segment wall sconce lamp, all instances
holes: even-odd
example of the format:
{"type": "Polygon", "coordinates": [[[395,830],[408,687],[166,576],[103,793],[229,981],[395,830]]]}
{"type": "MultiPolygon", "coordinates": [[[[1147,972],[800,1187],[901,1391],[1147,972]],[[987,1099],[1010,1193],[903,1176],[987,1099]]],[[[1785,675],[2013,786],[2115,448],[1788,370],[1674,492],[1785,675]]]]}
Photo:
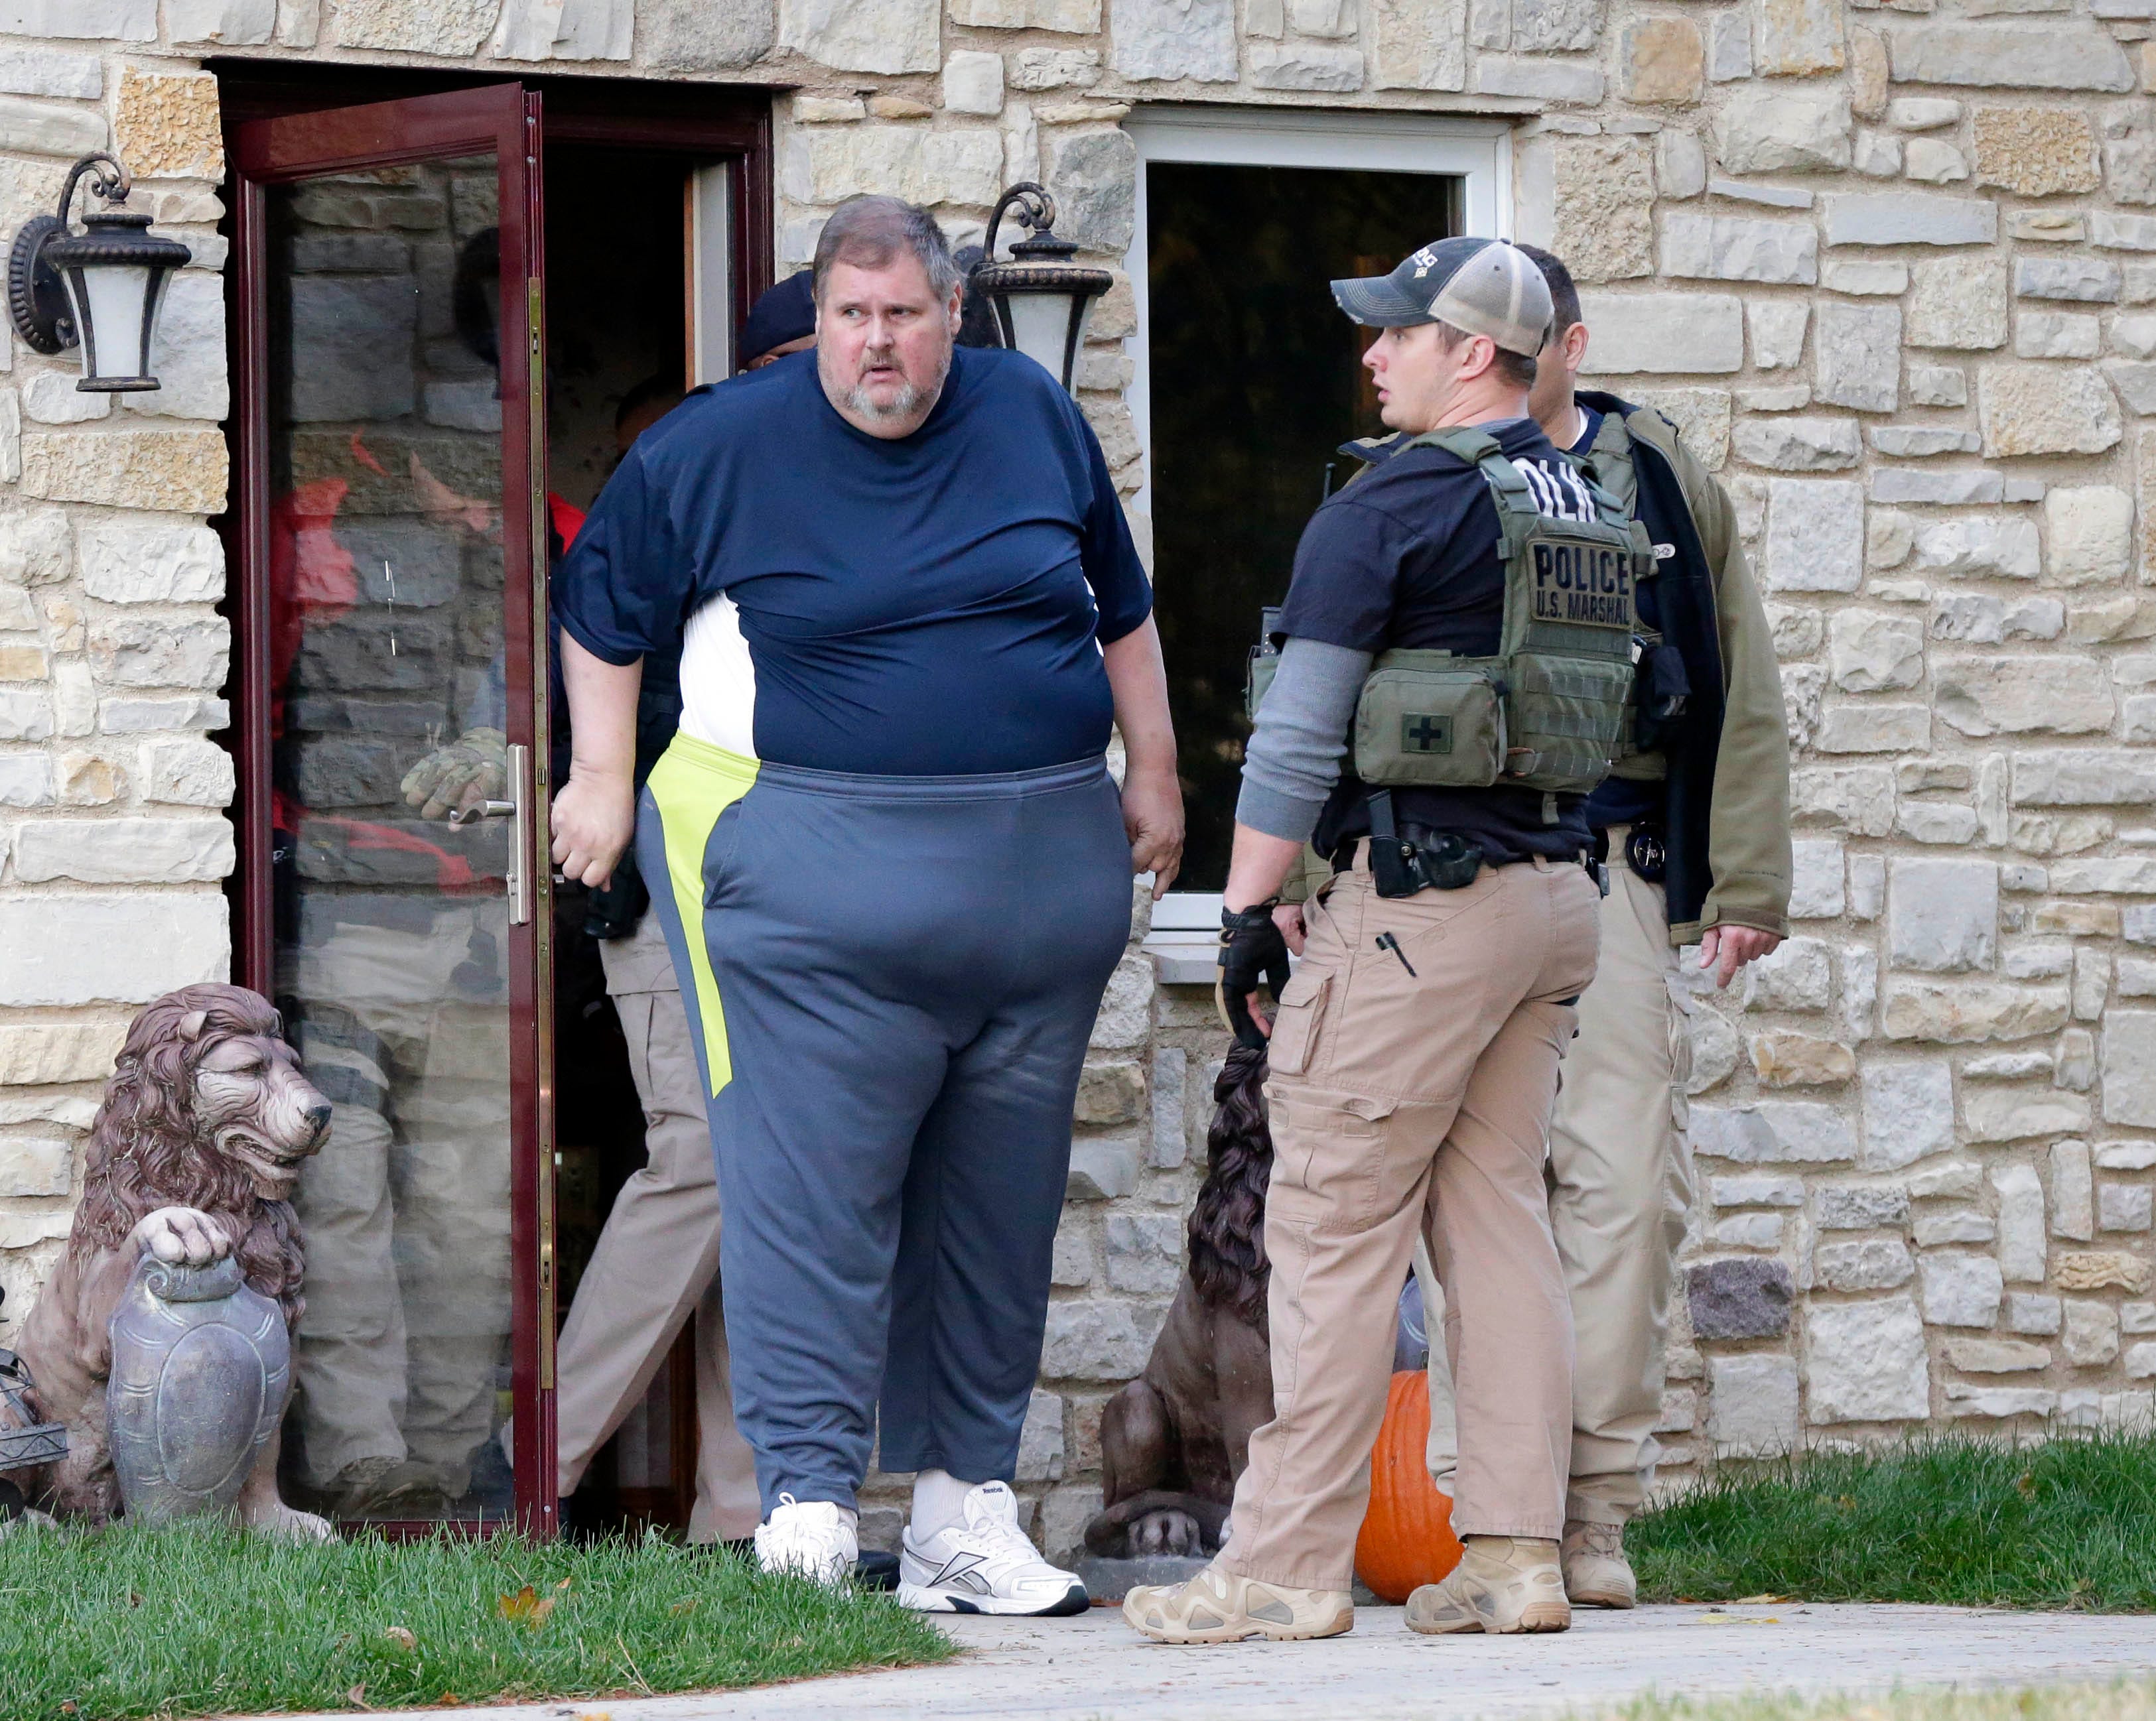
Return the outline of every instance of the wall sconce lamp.
{"type": "Polygon", "coordinates": [[[992,306],[1003,346],[1031,356],[1075,394],[1075,371],[1091,306],[1111,284],[1108,271],[1070,264],[1078,246],[1054,235],[1055,205],[1051,195],[1040,185],[1025,181],[1009,187],[993,207],[983,243],[983,258],[973,272],[973,286],[992,306]],[[1014,218],[1028,230],[1029,237],[1013,243],[1008,262],[995,260],[998,222],[1014,204],[1014,218]]]}
{"type": "Polygon", "coordinates": [[[148,392],[162,386],[151,371],[151,347],[170,272],[189,261],[189,248],[175,240],[148,233],[151,217],[126,207],[132,180],[116,157],[98,151],[75,162],[64,184],[56,215],[34,217],[18,231],[9,254],[8,303],[15,325],[31,348],[49,356],[80,346],[84,371],[77,389],[94,392],[148,392]],[[84,212],[85,231],[73,232],[68,223],[76,186],[86,176],[107,208],[84,212]]]}

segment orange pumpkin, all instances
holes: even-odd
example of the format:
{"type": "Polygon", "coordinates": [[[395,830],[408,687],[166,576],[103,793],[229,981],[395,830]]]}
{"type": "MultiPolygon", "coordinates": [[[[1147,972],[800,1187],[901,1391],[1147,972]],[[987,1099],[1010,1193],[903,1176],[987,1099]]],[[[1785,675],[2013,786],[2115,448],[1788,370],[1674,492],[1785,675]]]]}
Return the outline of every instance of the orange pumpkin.
{"type": "Polygon", "coordinates": [[[1460,1561],[1464,1550],[1450,1526],[1452,1500],[1437,1489],[1427,1468],[1426,1452],[1430,1419],[1427,1375],[1422,1371],[1401,1371],[1391,1376],[1386,1411],[1372,1455],[1370,1498],[1355,1550],[1355,1573],[1372,1592],[1387,1602],[1404,1603],[1414,1588],[1441,1580],[1460,1561]]]}

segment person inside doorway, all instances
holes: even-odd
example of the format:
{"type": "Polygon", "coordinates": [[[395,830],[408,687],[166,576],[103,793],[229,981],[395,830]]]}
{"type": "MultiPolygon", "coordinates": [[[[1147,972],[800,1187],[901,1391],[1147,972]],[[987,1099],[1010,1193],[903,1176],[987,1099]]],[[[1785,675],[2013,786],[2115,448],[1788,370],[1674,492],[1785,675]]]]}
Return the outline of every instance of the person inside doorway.
{"type": "MultiPolygon", "coordinates": [[[[606,887],[592,894],[585,927],[596,939],[644,1113],[646,1163],[619,1190],[570,1309],[557,1350],[557,1487],[564,1499],[574,1494],[593,1457],[641,1401],[683,1327],[693,1324],[698,1442],[691,1542],[750,1539],[762,1519],[753,1456],[733,1416],[719,1271],[721,1210],[705,1096],[687,1017],[661,922],[633,853],[624,853],[606,887]]],[[[793,276],[760,295],[742,327],[738,350],[744,375],[814,344],[816,325],[804,276],[793,276]]],[[[646,662],[637,704],[634,785],[639,791],[680,725],[679,662],[656,656],[646,662]]],[[[616,416],[617,454],[622,459],[683,400],[670,378],[654,377],[629,391],[616,416]]],[[[754,672],[736,618],[723,618],[726,635],[711,668],[743,710],[752,704],[754,672]]]]}
{"type": "Polygon", "coordinates": [[[726,1222],[721,1246],[737,1415],[757,1457],[762,1565],[839,1581],[857,1553],[855,1494],[877,1442],[885,1467],[916,1473],[899,1595],[921,1609],[1029,1615],[1082,1612],[1085,1587],[1034,1551],[1008,1483],[1039,1365],[1077,1078],[1105,986],[1128,940],[1132,871],[1165,889],[1178,865],[1183,817],[1151,592],[1097,441],[1069,394],[1024,355],[957,348],[963,284],[944,236],[926,210],[874,196],[844,203],[824,227],[813,269],[819,346],[686,404],[633,453],[602,494],[555,590],[577,755],[554,811],[555,861],[569,877],[604,882],[635,831],[697,1032],[726,1222]],[[638,800],[633,792],[634,718],[642,662],[680,649],[682,730],[638,800]],[[722,596],[735,599],[756,672],[746,754],[735,714],[712,705],[716,639],[701,631],[722,596]],[[1103,760],[1112,723],[1128,758],[1120,796],[1103,760]]]}

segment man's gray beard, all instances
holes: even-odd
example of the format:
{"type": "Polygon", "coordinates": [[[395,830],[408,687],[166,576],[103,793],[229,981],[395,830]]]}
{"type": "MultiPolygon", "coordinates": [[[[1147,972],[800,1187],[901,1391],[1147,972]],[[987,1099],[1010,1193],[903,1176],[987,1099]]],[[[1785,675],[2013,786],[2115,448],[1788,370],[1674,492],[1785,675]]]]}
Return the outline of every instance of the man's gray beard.
{"type": "Polygon", "coordinates": [[[932,407],[947,378],[951,361],[947,350],[932,385],[926,389],[906,382],[896,396],[886,402],[878,402],[870,396],[865,383],[857,383],[844,397],[847,408],[861,417],[879,422],[900,421],[932,407]]]}

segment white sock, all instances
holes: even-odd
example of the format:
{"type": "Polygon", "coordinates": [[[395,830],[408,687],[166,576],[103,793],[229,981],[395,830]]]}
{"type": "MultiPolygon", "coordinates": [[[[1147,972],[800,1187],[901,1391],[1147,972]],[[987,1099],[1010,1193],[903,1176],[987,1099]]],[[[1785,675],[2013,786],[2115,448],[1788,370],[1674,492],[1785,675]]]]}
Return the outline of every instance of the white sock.
{"type": "Polygon", "coordinates": [[[975,1484],[956,1478],[945,1470],[933,1469],[917,1473],[913,1488],[911,1522],[916,1539],[925,1539],[945,1529],[964,1526],[964,1500],[975,1484]]]}

